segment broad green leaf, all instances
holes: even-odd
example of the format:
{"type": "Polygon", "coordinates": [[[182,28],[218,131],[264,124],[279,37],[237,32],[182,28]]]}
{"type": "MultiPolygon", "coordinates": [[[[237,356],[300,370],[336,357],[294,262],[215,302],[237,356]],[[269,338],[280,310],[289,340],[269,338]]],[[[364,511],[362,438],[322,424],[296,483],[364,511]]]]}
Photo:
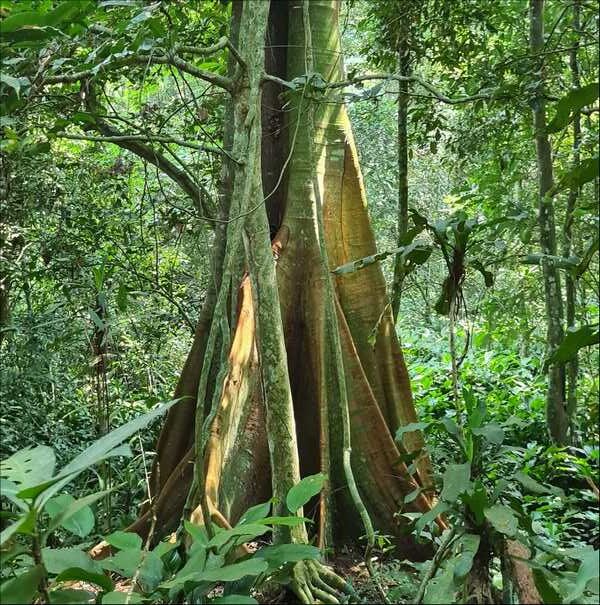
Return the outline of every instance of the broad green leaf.
{"type": "Polygon", "coordinates": [[[251,605],[259,603],[253,597],[246,595],[239,595],[233,594],[230,595],[218,597],[211,599],[210,603],[217,603],[223,605],[251,605]]]}
{"type": "Polygon", "coordinates": [[[561,363],[573,359],[577,353],[581,348],[598,344],[600,340],[600,333],[598,323],[593,325],[585,325],[575,329],[569,329],[563,340],[555,351],[547,360],[544,365],[545,370],[550,365],[554,363],[561,363]]]}
{"type": "Polygon", "coordinates": [[[45,509],[48,513],[51,521],[49,527],[50,531],[55,528],[61,526],[70,532],[80,537],[85,537],[91,532],[95,524],[94,514],[89,505],[108,493],[108,491],[99,492],[76,501],[70,494],[61,494],[53,498],[46,503],[45,509]]]}
{"type": "Polygon", "coordinates": [[[20,450],[5,460],[0,461],[0,477],[18,485],[20,491],[30,486],[33,486],[49,479],[54,474],[55,464],[55,455],[53,449],[47,446],[40,445],[33,448],[27,448],[20,450]]]}
{"type": "Polygon", "coordinates": [[[325,475],[321,473],[317,473],[317,474],[305,477],[297,484],[292,487],[289,491],[286,498],[286,504],[289,511],[294,513],[320,492],[325,482],[325,475]]]}
{"type": "Polygon", "coordinates": [[[187,520],[184,520],[184,527],[188,534],[192,537],[194,544],[198,544],[205,547],[208,543],[208,536],[204,527],[195,524],[187,520]]]}
{"type": "Polygon", "coordinates": [[[598,97],[599,84],[596,82],[570,91],[557,102],[556,109],[556,113],[546,129],[548,133],[552,133],[557,132],[567,126],[575,114],[584,107],[593,103],[598,97]]]}
{"type": "Polygon", "coordinates": [[[557,591],[547,579],[545,570],[537,568],[533,568],[532,571],[536,587],[545,604],[556,603],[562,603],[562,599],[560,595],[557,591]]]}
{"type": "Polygon", "coordinates": [[[470,490],[462,496],[463,500],[473,515],[477,525],[481,525],[484,520],[484,511],[489,505],[487,491],[481,480],[477,480],[474,484],[471,490],[470,490]]]}
{"type": "Polygon", "coordinates": [[[495,422],[491,422],[483,425],[481,427],[472,429],[472,433],[477,436],[480,436],[490,443],[496,445],[501,445],[504,440],[504,432],[503,428],[499,424],[495,422]]]}
{"type": "Polygon", "coordinates": [[[573,189],[577,189],[586,183],[592,181],[598,177],[599,169],[599,157],[587,158],[578,163],[575,167],[558,177],[556,184],[546,195],[553,196],[563,190],[568,188],[573,189]]]}
{"type": "Polygon", "coordinates": [[[248,575],[255,576],[267,570],[268,566],[267,561],[254,558],[238,563],[200,572],[192,573],[187,576],[161,583],[161,588],[170,588],[182,586],[186,582],[231,582],[242,578],[248,575]]]}
{"type": "Polygon", "coordinates": [[[53,605],[79,605],[93,603],[95,599],[94,593],[83,590],[69,589],[59,589],[50,592],[50,603],[53,605]]]}
{"type": "Polygon", "coordinates": [[[457,501],[460,495],[467,491],[471,486],[470,476],[471,474],[471,463],[465,463],[463,464],[451,464],[445,469],[443,480],[443,488],[439,497],[444,501],[453,503],[457,501]]]}
{"type": "Polygon", "coordinates": [[[271,500],[267,501],[267,502],[256,505],[248,509],[242,516],[237,524],[238,525],[255,522],[268,516],[271,510],[272,502],[271,500]]]}
{"type": "Polygon", "coordinates": [[[100,562],[101,566],[107,570],[114,571],[125,577],[130,578],[135,574],[142,561],[143,550],[135,549],[126,549],[118,551],[115,555],[101,561],[100,562]]]}
{"type": "Polygon", "coordinates": [[[282,526],[295,527],[304,523],[311,523],[312,521],[306,517],[292,516],[275,516],[271,517],[266,517],[262,519],[258,519],[257,522],[258,524],[269,525],[282,526]]]}
{"type": "Polygon", "coordinates": [[[67,569],[78,568],[94,573],[100,573],[101,569],[99,565],[91,559],[89,555],[78,548],[44,548],[42,551],[42,559],[47,570],[52,574],[59,574],[67,569]]]}
{"type": "Polygon", "coordinates": [[[421,534],[422,530],[428,525],[436,520],[438,516],[439,516],[448,510],[449,506],[446,502],[440,501],[433,508],[427,512],[419,516],[415,524],[415,530],[417,537],[421,534]]]}
{"type": "Polygon", "coordinates": [[[242,537],[247,541],[262,535],[271,530],[271,528],[263,524],[249,524],[239,525],[230,529],[224,530],[216,534],[208,543],[207,548],[220,548],[233,538],[242,537]]]}
{"type": "MultiPolygon", "coordinates": [[[[35,500],[41,494],[43,494],[39,501],[36,502],[36,507],[42,509],[48,500],[63,487],[75,478],[80,473],[69,473],[65,474],[61,471],[58,475],[44,482],[27,488],[20,491],[17,496],[24,499],[35,500]]],[[[117,456],[131,456],[131,448],[127,445],[121,445],[107,453],[104,459],[117,456]]],[[[86,469],[81,469],[81,472],[86,469]]]]}
{"type": "Polygon", "coordinates": [[[322,556],[319,549],[313,546],[305,544],[280,544],[282,545],[267,546],[260,549],[254,556],[268,561],[271,566],[279,566],[289,562],[293,562],[310,559],[318,559],[322,556]]]}
{"type": "Polygon", "coordinates": [[[27,511],[28,507],[24,501],[17,497],[17,494],[20,490],[19,486],[13,482],[8,480],[9,479],[0,478],[0,495],[7,498],[23,511],[27,511]]]}
{"type": "Polygon", "coordinates": [[[456,589],[454,583],[454,573],[453,560],[446,561],[444,569],[428,582],[423,601],[424,605],[443,605],[455,603],[454,594],[456,589]]]}
{"type": "Polygon", "coordinates": [[[139,593],[133,592],[130,593],[121,591],[113,591],[103,595],[101,600],[102,605],[124,605],[128,603],[134,604],[138,604],[143,602],[143,598],[139,593]]]}
{"type": "Polygon", "coordinates": [[[0,73],[0,82],[6,85],[15,90],[16,95],[19,96],[21,87],[21,79],[16,77],[11,76],[5,73],[0,73]]]}
{"type": "Polygon", "coordinates": [[[153,592],[158,586],[163,578],[165,572],[163,563],[160,557],[155,553],[151,551],[146,551],[144,553],[139,573],[139,579],[143,592],[149,594],[153,592]]]}
{"type": "Polygon", "coordinates": [[[132,532],[116,531],[105,537],[105,541],[112,546],[121,550],[127,550],[131,549],[138,550],[142,550],[142,540],[140,536],[132,532]]]}
{"type": "Polygon", "coordinates": [[[491,507],[487,508],[484,512],[486,518],[497,531],[511,537],[516,534],[518,527],[518,520],[513,511],[510,507],[500,504],[496,504],[491,507]]]}
{"type": "Polygon", "coordinates": [[[528,491],[537,494],[548,494],[552,493],[552,490],[521,471],[515,473],[514,478],[528,491]]]}
{"type": "Polygon", "coordinates": [[[480,542],[480,536],[476,534],[464,534],[458,541],[456,547],[458,550],[457,554],[455,558],[454,575],[454,580],[462,580],[469,572],[471,570],[474,558],[478,550],[480,542]]]}
{"type": "Polygon", "coordinates": [[[105,591],[111,591],[114,586],[112,580],[106,575],[99,570],[96,572],[77,567],[76,567],[66,569],[55,578],[56,583],[61,582],[81,582],[90,583],[99,586],[105,591]]]}
{"type": "Polygon", "coordinates": [[[570,593],[566,596],[565,601],[568,603],[575,603],[583,594],[588,583],[599,578],[600,574],[599,564],[600,562],[599,551],[590,547],[580,558],[581,562],[575,578],[575,581],[570,593]]]}
{"type": "Polygon", "coordinates": [[[4,529],[0,534],[0,546],[4,545],[14,534],[22,533],[27,534],[31,534],[34,532],[36,515],[35,509],[31,508],[27,513],[23,513],[16,521],[4,529]]]}
{"type": "Polygon", "coordinates": [[[108,457],[116,455],[125,455],[126,449],[118,447],[121,443],[149,424],[176,404],[180,399],[176,399],[164,404],[147,413],[140,416],[110,432],[92,444],[62,469],[57,477],[59,480],[43,494],[41,505],[82,472],[88,468],[104,460],[108,457]]]}
{"type": "Polygon", "coordinates": [[[410,423],[401,427],[396,431],[395,440],[397,441],[401,441],[403,437],[406,433],[417,431],[421,431],[427,428],[431,424],[428,422],[413,422],[415,423],[410,423]]]}
{"type": "Polygon", "coordinates": [[[45,573],[43,565],[36,565],[17,577],[5,581],[0,584],[0,603],[7,604],[23,604],[33,602],[35,596],[38,591],[38,587],[41,580],[45,573]]]}

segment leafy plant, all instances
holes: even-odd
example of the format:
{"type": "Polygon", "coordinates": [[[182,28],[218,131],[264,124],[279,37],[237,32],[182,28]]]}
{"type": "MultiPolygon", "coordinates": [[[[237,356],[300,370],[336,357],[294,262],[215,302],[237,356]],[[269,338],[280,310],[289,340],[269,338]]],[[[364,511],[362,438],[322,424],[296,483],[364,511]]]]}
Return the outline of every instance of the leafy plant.
{"type": "MultiPolygon", "coordinates": [[[[525,505],[527,494],[546,495],[562,498],[564,494],[561,489],[534,479],[532,466],[524,465],[523,448],[504,445],[507,433],[515,429],[515,418],[501,423],[489,420],[486,405],[469,390],[463,389],[464,418],[448,416],[439,421],[422,422],[406,425],[397,432],[396,439],[400,440],[407,431],[423,430],[429,433],[444,432],[454,445],[454,462],[447,464],[441,479],[439,502],[431,511],[422,515],[404,514],[414,520],[414,533],[418,539],[430,538],[437,542],[436,554],[427,571],[415,602],[432,603],[464,602],[470,590],[469,575],[474,565],[479,565],[478,575],[489,576],[492,559],[507,560],[505,541],[517,540],[525,544],[533,555],[530,562],[534,567],[537,586],[546,602],[572,603],[577,599],[597,597],[598,551],[589,546],[571,549],[558,549],[542,537],[531,513],[525,505]],[[441,514],[448,520],[450,527],[440,536],[434,537],[434,523],[441,514]]],[[[502,564],[502,584],[507,591],[511,585],[510,565],[502,564]]],[[[405,497],[407,503],[416,497],[414,493],[405,497]]]]}

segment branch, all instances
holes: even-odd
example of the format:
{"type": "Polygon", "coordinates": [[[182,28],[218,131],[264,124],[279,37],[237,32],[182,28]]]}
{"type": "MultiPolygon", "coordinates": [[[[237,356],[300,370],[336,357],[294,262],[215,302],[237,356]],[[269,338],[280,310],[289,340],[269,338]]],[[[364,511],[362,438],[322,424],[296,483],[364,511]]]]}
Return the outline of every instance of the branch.
{"type": "Polygon", "coordinates": [[[354,77],[348,80],[328,84],[327,88],[342,88],[360,82],[371,80],[394,80],[400,82],[412,82],[419,85],[441,102],[451,105],[473,102],[479,100],[488,100],[496,97],[488,93],[482,93],[470,96],[466,96],[454,98],[449,97],[441,92],[432,85],[419,77],[414,75],[406,76],[387,73],[389,74],[366,74],[354,77]]]}
{"type": "MultiPolygon", "coordinates": [[[[487,100],[501,98],[488,93],[481,93],[476,95],[453,98],[449,97],[438,90],[431,84],[416,76],[403,76],[396,74],[386,73],[384,74],[366,74],[342,81],[326,84],[325,87],[333,89],[342,88],[361,82],[371,80],[394,80],[400,82],[412,82],[418,84],[425,89],[436,99],[444,103],[451,105],[473,102],[479,100],[487,100]]],[[[296,85],[279,77],[268,74],[263,75],[263,81],[269,81],[274,82],[288,89],[295,89],[296,85]]]]}
{"type": "Polygon", "coordinates": [[[167,144],[171,143],[201,151],[225,155],[239,165],[245,163],[231,157],[226,151],[217,146],[200,144],[188,142],[180,139],[166,136],[156,135],[126,134],[99,136],[80,135],[63,132],[56,134],[57,137],[72,140],[77,140],[97,142],[126,143],[124,142],[145,142],[149,143],[154,142],[167,144]]]}
{"type": "Polygon", "coordinates": [[[133,140],[128,136],[123,135],[102,120],[96,119],[96,127],[102,133],[103,137],[90,137],[102,141],[113,139],[115,144],[130,151],[159,168],[177,184],[192,200],[196,208],[203,216],[199,217],[209,220],[213,224],[212,212],[207,205],[205,191],[193,181],[188,174],[176,166],[162,154],[151,147],[137,140],[133,140]]]}
{"type": "Polygon", "coordinates": [[[42,84],[74,83],[95,77],[99,74],[127,65],[172,65],[183,71],[226,90],[231,93],[233,89],[233,82],[230,78],[205,70],[200,69],[176,55],[171,53],[162,55],[143,55],[135,54],[102,63],[92,68],[68,74],[62,74],[43,77],[42,84]]]}

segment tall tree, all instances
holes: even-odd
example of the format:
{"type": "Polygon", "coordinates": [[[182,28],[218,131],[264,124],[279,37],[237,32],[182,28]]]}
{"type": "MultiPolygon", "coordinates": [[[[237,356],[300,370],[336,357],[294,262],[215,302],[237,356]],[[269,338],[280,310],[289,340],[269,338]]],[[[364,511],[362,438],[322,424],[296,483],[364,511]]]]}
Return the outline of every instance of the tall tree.
{"type": "MultiPolygon", "coordinates": [[[[563,305],[559,272],[558,268],[551,258],[557,255],[556,230],[552,195],[553,179],[552,150],[546,130],[544,72],[544,0],[530,0],[530,49],[534,64],[535,92],[532,102],[538,177],[538,223],[540,235],[540,244],[544,257],[542,261],[543,270],[547,328],[547,352],[550,356],[559,346],[564,336],[563,323],[563,305]]],[[[548,371],[548,386],[546,404],[547,423],[552,439],[559,443],[565,443],[567,438],[568,424],[565,403],[565,368],[563,363],[553,362],[548,371]]]]}

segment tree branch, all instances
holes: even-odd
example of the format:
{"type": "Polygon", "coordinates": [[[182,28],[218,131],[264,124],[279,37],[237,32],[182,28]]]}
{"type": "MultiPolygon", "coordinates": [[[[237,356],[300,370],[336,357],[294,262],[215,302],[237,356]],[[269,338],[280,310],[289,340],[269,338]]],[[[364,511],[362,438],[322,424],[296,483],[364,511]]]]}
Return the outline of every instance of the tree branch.
{"type": "Polygon", "coordinates": [[[233,89],[233,79],[205,70],[200,69],[175,54],[170,53],[161,55],[143,55],[135,54],[102,63],[92,68],[68,74],[61,74],[43,77],[42,85],[47,85],[65,83],[74,83],[95,77],[102,73],[127,65],[172,65],[189,74],[219,87],[232,93],[233,89]]]}
{"type": "Polygon", "coordinates": [[[181,139],[159,135],[125,134],[101,136],[80,135],[71,133],[61,132],[56,135],[57,137],[72,140],[77,140],[97,142],[104,142],[119,143],[134,142],[149,143],[154,142],[168,144],[169,143],[202,151],[224,155],[241,166],[244,162],[231,157],[226,151],[217,146],[200,144],[188,142],[181,139]]]}
{"type": "MultiPolygon", "coordinates": [[[[418,77],[413,75],[405,76],[389,73],[379,74],[371,73],[362,75],[343,81],[329,83],[324,86],[332,89],[343,88],[361,82],[372,80],[392,80],[400,82],[412,82],[419,85],[430,93],[432,97],[446,104],[453,105],[473,102],[479,100],[487,100],[501,98],[489,93],[482,93],[470,96],[466,96],[454,98],[449,97],[441,92],[431,84],[418,77]]],[[[262,81],[271,81],[289,89],[295,89],[296,87],[293,83],[269,74],[265,74],[262,81]]]]}

